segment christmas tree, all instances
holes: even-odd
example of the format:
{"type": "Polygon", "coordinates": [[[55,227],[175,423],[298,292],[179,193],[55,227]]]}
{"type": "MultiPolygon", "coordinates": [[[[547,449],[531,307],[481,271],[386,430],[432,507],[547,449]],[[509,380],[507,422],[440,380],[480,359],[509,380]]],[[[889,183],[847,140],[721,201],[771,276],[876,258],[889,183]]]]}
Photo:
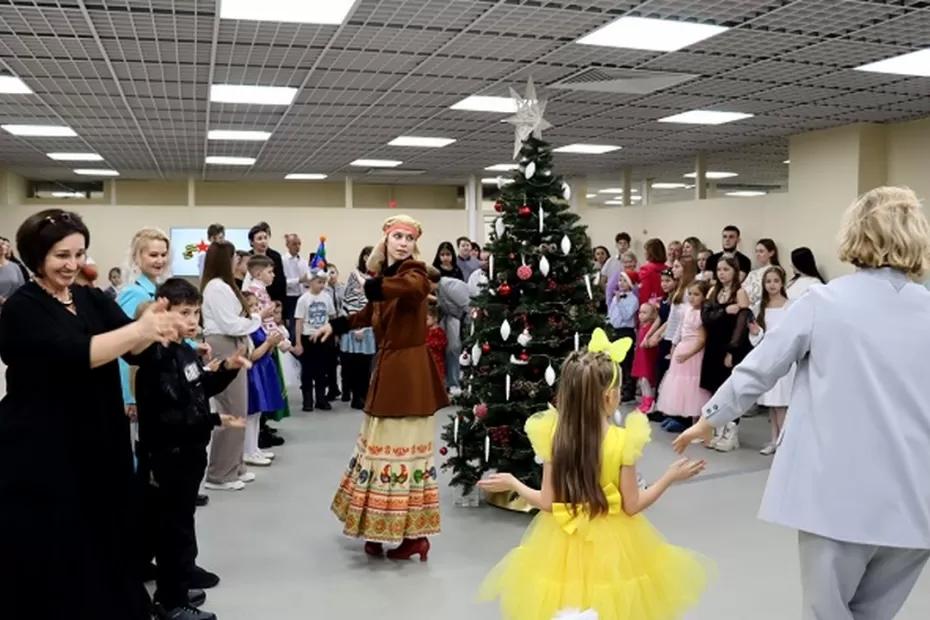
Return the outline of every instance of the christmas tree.
{"type": "Polygon", "coordinates": [[[570,352],[586,345],[594,329],[604,324],[597,308],[602,296],[595,283],[592,246],[578,215],[569,210],[570,187],[553,173],[551,147],[540,139],[539,130],[547,125],[541,115],[546,104],[537,102],[530,86],[516,118],[519,164],[509,183],[503,186],[494,210],[499,212],[487,249],[491,254],[488,285],[473,302],[472,318],[462,355],[464,391],[456,401],[459,409],[442,431],[442,440],[448,445],[440,451],[448,457],[443,468],[453,471],[452,484],[469,492],[488,469],[511,473],[534,488],[541,487],[541,470],[523,428],[528,417],[547,408],[553,400],[561,363],[570,352]],[[531,118],[521,128],[520,115],[531,118]]]}

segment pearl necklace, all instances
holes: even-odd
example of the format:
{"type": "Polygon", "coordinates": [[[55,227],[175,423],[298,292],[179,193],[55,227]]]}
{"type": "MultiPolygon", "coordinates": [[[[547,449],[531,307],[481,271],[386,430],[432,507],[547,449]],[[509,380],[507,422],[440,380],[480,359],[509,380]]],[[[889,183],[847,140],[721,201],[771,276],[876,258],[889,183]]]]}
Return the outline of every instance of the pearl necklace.
{"type": "Polygon", "coordinates": [[[65,300],[63,300],[50,290],[44,285],[37,280],[35,280],[36,284],[48,295],[64,306],[69,307],[73,306],[74,302],[73,296],[71,293],[70,289],[67,289],[68,293],[68,298],[65,300]]]}

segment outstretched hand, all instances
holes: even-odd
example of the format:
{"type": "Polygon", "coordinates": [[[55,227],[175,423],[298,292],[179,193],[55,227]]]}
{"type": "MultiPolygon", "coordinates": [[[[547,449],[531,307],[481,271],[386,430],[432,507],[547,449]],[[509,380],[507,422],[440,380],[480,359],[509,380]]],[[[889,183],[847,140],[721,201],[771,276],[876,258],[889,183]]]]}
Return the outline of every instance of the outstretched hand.
{"type": "Polygon", "coordinates": [[[513,491],[516,487],[516,479],[512,474],[506,473],[495,473],[482,480],[477,483],[478,487],[488,493],[496,493],[509,491],[513,491]]]}
{"type": "Polygon", "coordinates": [[[666,473],[673,482],[679,482],[690,479],[703,471],[706,466],[706,461],[702,460],[690,460],[683,458],[670,465],[666,473]]]}
{"type": "Polygon", "coordinates": [[[713,427],[706,419],[702,417],[697,422],[673,440],[673,449],[679,454],[683,454],[690,444],[697,440],[701,440],[706,443],[712,439],[713,435],[713,427]]]}

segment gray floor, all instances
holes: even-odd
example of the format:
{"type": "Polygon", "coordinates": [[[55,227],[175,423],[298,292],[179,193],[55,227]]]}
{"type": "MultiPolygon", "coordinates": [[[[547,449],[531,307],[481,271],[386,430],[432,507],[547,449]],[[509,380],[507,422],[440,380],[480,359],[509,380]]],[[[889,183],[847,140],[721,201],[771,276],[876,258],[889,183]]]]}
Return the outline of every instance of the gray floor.
{"type": "MultiPolygon", "coordinates": [[[[306,620],[328,612],[341,619],[416,620],[490,620],[498,617],[494,605],[474,603],[474,591],[486,572],[511,547],[518,543],[528,518],[485,506],[469,509],[453,507],[451,490],[443,495],[443,535],[435,539],[429,562],[394,563],[367,559],[358,542],[342,538],[340,525],[327,510],[336,484],[347,461],[362,416],[338,403],[333,413],[298,414],[279,425],[287,441],[272,468],[253,468],[259,479],[238,493],[213,493],[211,505],[198,511],[200,564],[220,573],[224,582],[209,593],[207,607],[224,620],[306,620]]],[[[770,460],[756,453],[767,435],[767,422],[761,418],[744,420],[744,449],[723,456],[695,446],[695,454],[709,459],[708,473],[701,478],[673,489],[649,511],[649,518],[672,541],[704,553],[715,560],[720,576],[688,619],[783,620],[798,618],[800,596],[795,532],[761,523],[755,517],[770,460]]],[[[668,435],[656,428],[653,442],[644,455],[643,470],[648,479],[659,475],[673,458],[668,435]]],[[[923,620],[930,617],[930,574],[927,570],[900,616],[900,620],[923,620]]]]}

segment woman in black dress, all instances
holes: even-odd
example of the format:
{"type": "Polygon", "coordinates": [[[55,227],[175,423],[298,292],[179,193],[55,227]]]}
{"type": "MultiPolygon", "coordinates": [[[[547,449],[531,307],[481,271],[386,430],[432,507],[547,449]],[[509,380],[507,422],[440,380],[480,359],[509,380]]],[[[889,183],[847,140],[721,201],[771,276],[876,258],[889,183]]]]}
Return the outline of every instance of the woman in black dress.
{"type": "Polygon", "coordinates": [[[29,217],[17,232],[17,247],[35,279],[18,290],[6,303],[0,322],[0,355],[7,366],[7,393],[0,404],[0,451],[10,465],[0,469],[0,555],[6,568],[0,581],[0,598],[4,617],[52,620],[106,618],[133,620],[149,618],[148,600],[132,554],[133,514],[131,496],[133,466],[129,438],[129,422],[123,410],[117,357],[141,352],[153,342],[174,338],[180,320],[159,301],[134,323],[99,289],[74,285],[74,278],[85,263],[89,232],[78,215],[52,208],[29,217]]]}
{"type": "MultiPolygon", "coordinates": [[[[740,284],[740,267],[734,256],[725,254],[718,262],[716,270],[716,283],[709,294],[701,316],[706,333],[706,340],[702,365],[700,386],[712,394],[728,379],[734,367],[745,358],[751,350],[748,328],[752,318],[749,308],[749,297],[740,284]]],[[[725,452],[739,448],[738,425],[735,421],[727,426],[720,437],[715,437],[709,447],[725,452]]]]}

